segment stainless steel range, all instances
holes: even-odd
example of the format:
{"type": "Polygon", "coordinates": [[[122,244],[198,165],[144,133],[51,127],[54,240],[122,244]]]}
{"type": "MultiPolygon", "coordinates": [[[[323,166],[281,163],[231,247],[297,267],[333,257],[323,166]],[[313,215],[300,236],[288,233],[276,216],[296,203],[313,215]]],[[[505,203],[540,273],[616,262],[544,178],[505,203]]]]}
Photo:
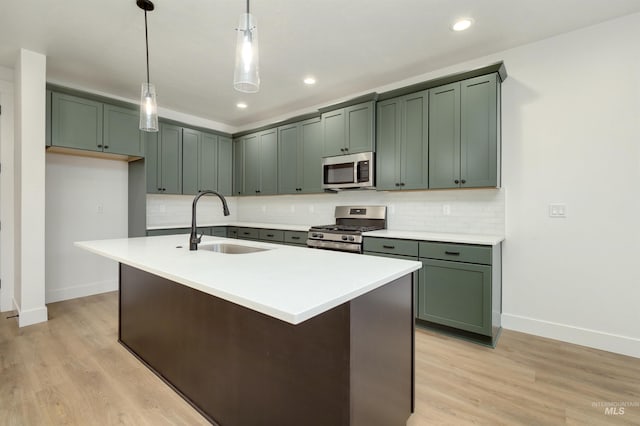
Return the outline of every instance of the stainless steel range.
{"type": "Polygon", "coordinates": [[[335,209],[335,215],[336,223],[331,225],[313,226],[309,229],[307,243],[308,247],[318,248],[359,253],[362,253],[363,238],[361,233],[381,229],[386,229],[386,206],[337,206],[335,209]]]}

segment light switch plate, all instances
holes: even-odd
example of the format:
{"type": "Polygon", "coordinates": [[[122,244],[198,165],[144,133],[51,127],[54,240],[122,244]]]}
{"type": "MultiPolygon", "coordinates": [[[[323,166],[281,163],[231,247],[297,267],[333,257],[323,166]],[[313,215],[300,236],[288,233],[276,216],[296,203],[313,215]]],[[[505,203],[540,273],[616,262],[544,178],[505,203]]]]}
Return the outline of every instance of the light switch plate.
{"type": "Polygon", "coordinates": [[[549,204],[549,217],[554,218],[566,218],[567,216],[567,208],[566,204],[556,203],[551,203],[553,204],[549,204]]]}

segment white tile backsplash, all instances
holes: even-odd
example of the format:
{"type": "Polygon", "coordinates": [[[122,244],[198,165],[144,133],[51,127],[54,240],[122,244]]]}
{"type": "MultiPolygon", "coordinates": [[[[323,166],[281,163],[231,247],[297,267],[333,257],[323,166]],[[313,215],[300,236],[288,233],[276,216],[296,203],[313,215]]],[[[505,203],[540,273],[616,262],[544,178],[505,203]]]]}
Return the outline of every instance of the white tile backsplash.
{"type": "MultiPolygon", "coordinates": [[[[191,220],[191,212],[194,196],[190,195],[173,195],[147,194],[147,227],[168,226],[183,227],[190,226],[191,220]]],[[[214,196],[205,196],[198,201],[197,218],[198,225],[237,220],[237,206],[235,197],[226,197],[228,205],[231,215],[226,217],[223,214],[222,204],[218,198],[214,196]]]]}
{"type": "MultiPolygon", "coordinates": [[[[318,225],[334,223],[334,208],[338,205],[387,205],[388,228],[398,230],[500,235],[504,234],[505,222],[505,189],[477,189],[473,190],[455,190],[388,192],[366,190],[306,195],[287,195],[271,196],[227,197],[231,215],[225,219],[219,201],[214,196],[200,199],[198,210],[198,224],[213,223],[227,220],[231,221],[307,225],[318,225]]],[[[164,195],[147,195],[147,226],[184,226],[190,223],[192,196],[164,195]]]]}

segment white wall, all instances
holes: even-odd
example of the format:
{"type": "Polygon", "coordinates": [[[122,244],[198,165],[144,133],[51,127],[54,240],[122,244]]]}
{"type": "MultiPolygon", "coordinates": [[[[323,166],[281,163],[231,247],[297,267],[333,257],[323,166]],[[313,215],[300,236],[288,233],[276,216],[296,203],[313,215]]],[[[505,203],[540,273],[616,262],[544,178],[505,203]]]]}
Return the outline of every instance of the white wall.
{"type": "Polygon", "coordinates": [[[14,295],[15,305],[19,315],[19,326],[25,326],[47,320],[47,309],[45,305],[45,252],[43,242],[45,230],[45,155],[43,147],[45,143],[45,108],[46,56],[22,48],[18,55],[15,71],[15,112],[14,175],[15,179],[14,220],[14,256],[15,274],[14,295]]]}
{"type": "Polygon", "coordinates": [[[14,128],[13,105],[13,71],[0,66],[0,105],[2,105],[2,113],[0,117],[0,161],[2,165],[2,173],[0,173],[0,222],[2,226],[0,233],[0,277],[2,284],[0,291],[0,312],[13,310],[14,273],[14,205],[13,201],[14,197],[14,166],[14,142],[13,138],[14,128]]]}
{"type": "Polygon", "coordinates": [[[45,240],[46,254],[46,302],[49,303],[118,289],[118,264],[112,261],[77,248],[72,243],[76,241],[116,238],[126,238],[128,233],[127,197],[128,191],[128,164],[122,161],[46,153],[46,236],[45,240]]]}
{"type": "Polygon", "coordinates": [[[506,208],[506,241],[504,248],[503,326],[515,329],[640,357],[640,271],[635,264],[640,254],[640,200],[638,189],[640,178],[640,56],[637,46],[640,35],[640,14],[631,16],[505,52],[503,56],[510,76],[503,88],[503,178],[508,188],[506,208]],[[566,220],[548,218],[548,204],[553,202],[567,203],[568,213],[566,220]]]}

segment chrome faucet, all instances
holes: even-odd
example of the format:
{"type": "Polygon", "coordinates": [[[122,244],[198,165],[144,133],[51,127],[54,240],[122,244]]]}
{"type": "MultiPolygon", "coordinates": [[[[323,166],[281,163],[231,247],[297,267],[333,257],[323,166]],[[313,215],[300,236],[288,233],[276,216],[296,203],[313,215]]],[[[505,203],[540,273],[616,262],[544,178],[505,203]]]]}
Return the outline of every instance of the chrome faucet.
{"type": "Polygon", "coordinates": [[[216,191],[210,190],[206,190],[199,192],[196,196],[193,201],[192,208],[192,217],[190,239],[190,251],[198,250],[198,245],[201,241],[202,234],[197,237],[196,213],[196,209],[198,200],[203,196],[208,194],[215,195],[219,197],[222,203],[224,216],[228,216],[230,215],[226,200],[223,195],[222,195],[216,191]]]}

